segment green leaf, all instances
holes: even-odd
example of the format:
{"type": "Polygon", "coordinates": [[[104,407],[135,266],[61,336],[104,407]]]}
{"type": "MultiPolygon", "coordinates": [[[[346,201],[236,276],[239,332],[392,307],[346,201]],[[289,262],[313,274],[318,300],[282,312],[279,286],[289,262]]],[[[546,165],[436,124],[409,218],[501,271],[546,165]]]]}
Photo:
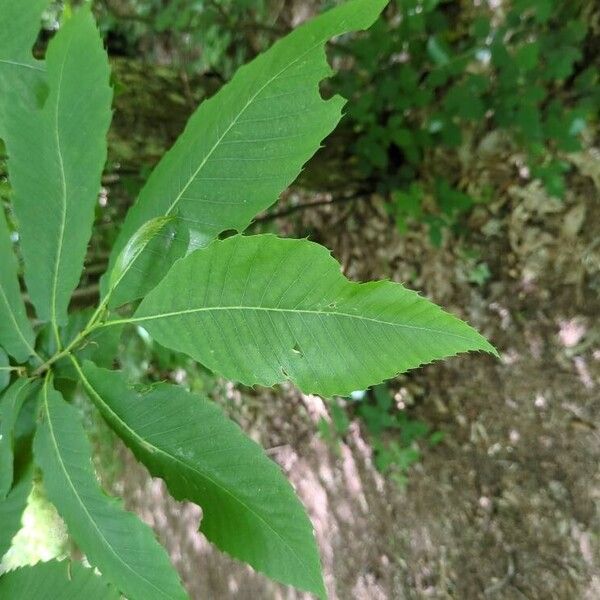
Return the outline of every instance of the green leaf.
{"type": "Polygon", "coordinates": [[[30,355],[34,355],[34,332],[27,318],[25,307],[20,290],[17,272],[17,263],[14,255],[3,208],[0,205],[0,265],[2,265],[0,269],[0,345],[19,362],[25,362],[30,355]]]}
{"type": "Polygon", "coordinates": [[[466,212],[473,206],[474,202],[472,198],[466,194],[452,187],[446,179],[441,178],[436,181],[435,187],[437,203],[444,214],[450,217],[455,217],[466,212]]]}
{"type": "MultiPolygon", "coordinates": [[[[191,118],[184,132],[155,169],[127,217],[112,254],[110,270],[128,240],[146,221],[161,215],[175,215],[193,231],[198,244],[204,245],[226,230],[243,231],[256,214],[270,206],[278,196],[299,174],[303,165],[316,152],[322,141],[339,122],[344,100],[338,96],[324,102],[319,91],[319,82],[332,73],[325,56],[324,45],[332,37],[353,30],[370,27],[388,0],[351,0],[298,28],[248,65],[240,69],[230,82],[211,99],[203,103],[191,118]]],[[[173,262],[173,256],[164,256],[164,245],[157,248],[153,242],[140,257],[113,298],[114,306],[141,297],[161,279],[173,262]]]]}
{"type": "Polygon", "coordinates": [[[575,63],[582,59],[582,54],[581,49],[570,46],[563,46],[558,48],[554,48],[549,51],[546,56],[546,68],[544,72],[545,78],[549,80],[555,79],[559,80],[563,80],[570,76],[573,72],[575,63]]]}
{"type": "Polygon", "coordinates": [[[135,262],[148,245],[165,227],[168,224],[174,220],[174,216],[163,216],[152,219],[143,224],[133,236],[129,240],[117,258],[115,265],[110,275],[109,288],[109,295],[120,283],[133,266],[135,262]]]}
{"type": "Polygon", "coordinates": [[[0,0],[0,13],[3,17],[0,21],[0,57],[13,57],[13,59],[23,59],[28,66],[33,60],[31,53],[31,47],[35,41],[40,28],[42,12],[51,0],[29,0],[25,3],[18,0],[0,0]]]}
{"type": "Polygon", "coordinates": [[[324,596],[319,557],[311,524],[293,490],[277,465],[266,456],[262,448],[250,439],[212,403],[180,388],[164,384],[155,386],[147,393],[127,386],[123,374],[100,369],[86,361],[80,374],[86,390],[106,420],[151,473],[165,480],[171,494],[178,500],[189,500],[201,506],[203,511],[201,530],[217,547],[281,582],[324,596]]]}
{"type": "Polygon", "coordinates": [[[396,213],[396,223],[401,233],[405,233],[408,229],[407,224],[407,219],[417,220],[421,218],[423,211],[422,206],[423,190],[421,185],[417,183],[412,183],[407,191],[401,190],[395,190],[392,194],[392,199],[396,213]]]}
{"type": "Polygon", "coordinates": [[[119,600],[120,594],[102,577],[96,574],[93,569],[84,567],[81,563],[65,561],[51,561],[15,570],[0,577],[0,596],[9,600],[18,598],[36,600],[119,600]]]}
{"type": "Polygon", "coordinates": [[[22,407],[32,390],[33,380],[21,379],[16,381],[3,395],[0,399],[0,500],[5,499],[11,488],[13,483],[14,455],[15,427],[22,407]]]}
{"type": "Polygon", "coordinates": [[[23,513],[27,505],[27,501],[32,490],[33,482],[33,470],[30,466],[25,469],[6,498],[0,501],[0,558],[4,556],[11,546],[12,540],[21,528],[21,522],[23,513]]]}
{"type": "Polygon", "coordinates": [[[18,0],[0,0],[0,81],[0,138],[5,138],[5,127],[8,120],[8,111],[33,106],[37,97],[42,93],[45,79],[45,70],[43,64],[33,58],[31,50],[40,28],[42,11],[48,5],[50,0],[29,0],[25,2],[18,0]]]}
{"type": "Polygon", "coordinates": [[[9,156],[9,173],[14,193],[13,205],[20,224],[21,246],[25,261],[25,277],[31,297],[39,318],[57,325],[66,323],[69,299],[79,280],[94,217],[94,209],[100,187],[100,179],[106,156],[106,136],[111,116],[110,106],[112,93],[109,83],[109,69],[107,57],[90,11],[82,8],[59,31],[49,44],[46,61],[48,75],[49,95],[42,109],[29,111],[15,110],[7,124],[7,145],[9,156]]]}
{"type": "Polygon", "coordinates": [[[42,422],[38,427],[34,441],[34,457],[43,474],[44,487],[50,500],[66,523],[70,533],[91,564],[96,567],[124,594],[131,600],[164,599],[182,599],[187,597],[165,551],[157,542],[151,529],[132,514],[124,511],[115,500],[105,495],[98,484],[91,460],[91,449],[76,409],[63,400],[46,379],[42,392],[41,403],[42,422]]]}
{"type": "Polygon", "coordinates": [[[525,44],[518,48],[515,55],[515,58],[520,68],[524,71],[530,71],[536,67],[538,63],[540,48],[538,41],[532,41],[525,44]]]}
{"type": "Polygon", "coordinates": [[[450,51],[442,41],[435,36],[429,36],[427,43],[427,52],[436,65],[441,66],[447,65],[450,61],[450,51]]]}
{"type": "Polygon", "coordinates": [[[494,348],[472,328],[399,284],[384,281],[361,284],[350,282],[341,274],[339,265],[325,248],[305,240],[280,239],[271,235],[258,235],[253,237],[235,236],[195,252],[176,263],[164,281],[144,299],[131,322],[141,323],[159,343],[189,355],[217,373],[247,385],[271,386],[290,379],[304,391],[326,395],[346,395],[433,360],[472,350],[483,350],[495,354],[494,348]]]}

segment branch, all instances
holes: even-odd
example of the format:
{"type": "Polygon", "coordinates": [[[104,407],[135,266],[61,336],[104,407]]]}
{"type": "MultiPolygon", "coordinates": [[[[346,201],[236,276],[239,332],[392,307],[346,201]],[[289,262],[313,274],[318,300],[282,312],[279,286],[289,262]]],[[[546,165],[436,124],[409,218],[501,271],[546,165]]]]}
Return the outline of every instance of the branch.
{"type": "Polygon", "coordinates": [[[257,217],[253,222],[255,223],[266,222],[285,217],[300,211],[320,206],[341,204],[367,198],[368,194],[365,190],[361,190],[349,196],[342,196],[328,200],[321,200],[292,206],[257,217]]]}

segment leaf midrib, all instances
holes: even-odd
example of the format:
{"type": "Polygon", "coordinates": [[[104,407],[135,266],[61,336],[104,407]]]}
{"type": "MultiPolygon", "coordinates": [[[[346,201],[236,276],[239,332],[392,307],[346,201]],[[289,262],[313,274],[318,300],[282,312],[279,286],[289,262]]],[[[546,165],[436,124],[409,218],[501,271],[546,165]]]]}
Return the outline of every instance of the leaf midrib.
{"type": "Polygon", "coordinates": [[[121,564],[136,577],[143,580],[158,592],[165,598],[173,598],[170,596],[165,595],[164,591],[157,587],[153,582],[149,580],[143,575],[134,570],[130,565],[125,562],[108,541],[94,519],[81,498],[64,463],[54,431],[48,403],[48,379],[45,380],[44,387],[44,403],[47,421],[53,447],[57,457],[60,466],[76,499],[106,547],[121,564]]]}
{"type": "Polygon", "coordinates": [[[58,332],[57,307],[57,295],[59,272],[59,268],[62,261],[63,243],[66,227],[67,205],[67,191],[66,176],[62,152],[59,127],[59,115],[64,69],[73,40],[71,36],[63,57],[57,87],[56,108],[54,112],[54,117],[53,124],[58,156],[61,184],[61,220],[56,257],[53,267],[54,271],[53,276],[51,300],[51,319],[54,326],[56,340],[59,349],[61,345],[60,336],[58,332]]]}
{"type": "MultiPolygon", "coordinates": [[[[268,530],[272,531],[292,553],[300,564],[310,572],[309,566],[296,551],[277,530],[272,527],[264,518],[229,490],[213,479],[209,475],[198,470],[176,456],[171,454],[143,438],[134,430],[106,403],[87,378],[78,362],[72,356],[71,359],[84,385],[96,399],[131,436],[138,441],[141,448],[151,448],[150,453],[156,452],[161,454],[168,459],[176,462],[182,465],[186,470],[190,470],[209,482],[222,491],[264,524],[268,530]]],[[[317,586],[321,588],[321,582],[316,581],[317,586]]],[[[187,500],[194,501],[189,498],[187,500]]]]}
{"type": "Polygon", "coordinates": [[[112,321],[107,322],[104,326],[137,323],[206,312],[219,311],[234,311],[234,310],[255,312],[255,311],[284,313],[317,315],[322,316],[326,315],[371,322],[381,325],[445,335],[466,341],[472,342],[472,339],[462,335],[444,330],[382,320],[373,317],[369,317],[336,311],[315,310],[307,309],[295,309],[257,306],[213,306],[211,307],[202,307],[152,315],[112,321]]]}

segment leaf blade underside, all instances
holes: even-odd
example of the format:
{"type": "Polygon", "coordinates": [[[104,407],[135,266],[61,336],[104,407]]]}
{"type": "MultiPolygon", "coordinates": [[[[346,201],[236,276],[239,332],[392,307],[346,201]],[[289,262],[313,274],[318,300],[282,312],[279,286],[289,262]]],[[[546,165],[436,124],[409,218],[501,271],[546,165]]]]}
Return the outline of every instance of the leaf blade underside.
{"type": "Polygon", "coordinates": [[[28,320],[24,302],[22,298],[18,279],[17,262],[13,250],[3,208],[0,205],[0,265],[2,265],[0,269],[0,345],[19,362],[25,362],[29,356],[35,354],[34,346],[34,334],[32,326],[28,320]]]}
{"type": "Polygon", "coordinates": [[[92,226],[102,170],[106,159],[106,136],[111,118],[112,91],[109,85],[109,69],[107,56],[93,18],[88,9],[81,9],[63,26],[49,44],[46,59],[47,79],[49,94],[42,108],[29,110],[12,110],[6,126],[9,177],[14,191],[13,204],[19,223],[20,240],[25,263],[25,278],[32,301],[41,320],[50,321],[56,326],[66,324],[68,302],[79,281],[92,226]]]}
{"type": "MultiPolygon", "coordinates": [[[[296,179],[302,167],[318,149],[322,141],[338,124],[345,101],[339,95],[326,101],[320,95],[319,82],[333,73],[325,57],[325,43],[335,35],[370,27],[388,0],[352,0],[301,26],[236,73],[232,80],[213,97],[203,103],[190,119],[184,132],[154,170],[128,215],[112,253],[109,270],[113,268],[116,258],[131,236],[148,220],[163,215],[173,215],[194,233],[195,244],[204,245],[226,230],[244,230],[256,214],[270,206],[284,189],[296,179]]],[[[136,261],[136,265],[113,296],[113,307],[140,298],[159,282],[174,261],[185,253],[184,247],[177,256],[169,255],[165,250],[174,239],[164,239],[151,245],[136,261]]]]}
{"type": "Polygon", "coordinates": [[[164,479],[170,492],[176,499],[192,501],[202,507],[203,515],[200,530],[220,549],[245,562],[274,579],[321,596],[325,594],[312,526],[292,488],[277,465],[268,458],[261,447],[249,438],[212,403],[175,386],[162,384],[143,394],[127,385],[122,373],[101,369],[87,361],[79,371],[86,391],[105,419],[153,475],[164,479]]]}
{"type": "Polygon", "coordinates": [[[327,249],[306,240],[281,239],[271,235],[234,236],[195,252],[176,263],[164,280],[144,299],[130,322],[140,323],[160,344],[187,354],[217,373],[246,385],[272,386],[290,378],[302,391],[328,396],[348,394],[357,389],[364,389],[412,368],[462,352],[481,350],[496,354],[495,349],[471,327],[399,284],[385,281],[358,284],[347,280],[327,249]]]}
{"type": "Polygon", "coordinates": [[[8,600],[17,598],[39,600],[119,600],[120,595],[103,577],[96,574],[93,569],[87,568],[80,563],[65,561],[44,562],[31,566],[24,567],[0,576],[0,596],[8,600]]]}
{"type": "Polygon", "coordinates": [[[4,393],[0,399],[0,500],[4,500],[10,491],[13,484],[14,466],[14,458],[15,429],[22,406],[33,389],[34,381],[20,378],[4,393]]]}
{"type": "Polygon", "coordinates": [[[134,515],[123,510],[115,499],[105,495],[98,484],[92,465],[90,447],[76,409],[64,401],[59,393],[52,389],[47,378],[41,393],[42,422],[38,427],[34,441],[34,460],[42,470],[44,485],[48,497],[66,523],[71,535],[93,566],[97,567],[116,587],[132,600],[145,600],[149,598],[160,600],[183,600],[187,597],[164,549],[156,540],[151,529],[134,515]]]}
{"type": "Polygon", "coordinates": [[[26,3],[15,0],[0,0],[0,78],[0,138],[4,139],[10,111],[16,108],[33,107],[37,96],[42,93],[45,80],[45,69],[43,63],[34,59],[32,55],[32,48],[40,28],[42,12],[51,0],[30,0],[26,3]]]}

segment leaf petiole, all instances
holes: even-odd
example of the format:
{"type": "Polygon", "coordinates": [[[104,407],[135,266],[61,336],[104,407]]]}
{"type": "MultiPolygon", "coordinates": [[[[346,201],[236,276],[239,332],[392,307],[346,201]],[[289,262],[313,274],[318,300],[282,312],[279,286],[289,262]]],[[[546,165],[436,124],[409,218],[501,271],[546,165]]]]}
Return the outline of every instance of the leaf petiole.
{"type": "Polygon", "coordinates": [[[59,351],[35,370],[32,375],[35,377],[42,375],[54,364],[60,359],[69,355],[75,347],[79,345],[86,337],[96,329],[94,326],[90,327],[86,326],[76,337],[73,341],[66,346],[63,350],[59,351]]]}

